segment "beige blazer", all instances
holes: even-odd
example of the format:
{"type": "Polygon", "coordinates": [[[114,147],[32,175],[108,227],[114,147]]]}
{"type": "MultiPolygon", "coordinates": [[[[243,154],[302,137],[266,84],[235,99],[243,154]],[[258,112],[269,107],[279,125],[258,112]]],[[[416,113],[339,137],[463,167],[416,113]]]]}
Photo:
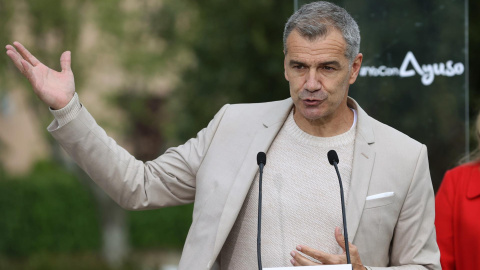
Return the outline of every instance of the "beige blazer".
{"type": "MultiPolygon", "coordinates": [[[[259,151],[267,152],[271,144],[287,117],[293,105],[290,98],[282,101],[254,104],[225,105],[215,116],[208,126],[183,145],[169,149],[157,159],[144,163],[138,161],[106,134],[84,107],[76,118],[64,126],[50,132],[83,170],[121,206],[127,209],[148,209],[194,202],[193,220],[184,247],[179,269],[211,269],[234,223],[257,171],[256,156],[259,151]]],[[[426,147],[403,134],[369,117],[354,100],[349,99],[347,103],[358,111],[358,117],[350,192],[346,211],[349,240],[358,246],[362,261],[365,265],[378,267],[397,266],[403,269],[440,269],[439,252],[435,239],[434,216],[434,197],[429,170],[426,147]]]]}

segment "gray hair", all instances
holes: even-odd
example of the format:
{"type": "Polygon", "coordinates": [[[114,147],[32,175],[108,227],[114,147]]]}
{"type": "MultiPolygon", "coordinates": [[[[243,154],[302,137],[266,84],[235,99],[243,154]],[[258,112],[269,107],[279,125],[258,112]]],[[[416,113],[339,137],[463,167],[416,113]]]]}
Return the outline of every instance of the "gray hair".
{"type": "Polygon", "coordinates": [[[351,64],[357,55],[358,55],[360,47],[360,32],[356,22],[346,10],[334,4],[322,1],[305,4],[291,16],[286,23],[283,36],[284,52],[287,53],[287,46],[286,42],[289,35],[293,30],[297,30],[301,36],[312,40],[326,35],[330,27],[333,27],[341,32],[346,42],[346,48],[345,55],[350,61],[351,64]]]}

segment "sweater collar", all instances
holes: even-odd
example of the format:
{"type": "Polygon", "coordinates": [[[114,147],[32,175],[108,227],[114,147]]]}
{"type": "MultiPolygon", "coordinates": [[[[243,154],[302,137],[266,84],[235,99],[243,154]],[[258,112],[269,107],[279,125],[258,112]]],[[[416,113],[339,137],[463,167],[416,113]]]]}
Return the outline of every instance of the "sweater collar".
{"type": "MultiPolygon", "coordinates": [[[[357,112],[357,121],[356,125],[357,130],[357,134],[363,137],[368,144],[374,143],[375,139],[372,126],[371,120],[367,113],[365,112],[353,98],[349,97],[347,99],[347,106],[357,112]]],[[[263,124],[265,127],[269,127],[275,124],[284,123],[293,107],[293,102],[291,98],[288,98],[279,102],[279,107],[275,107],[276,111],[269,114],[263,119],[263,124]]]]}

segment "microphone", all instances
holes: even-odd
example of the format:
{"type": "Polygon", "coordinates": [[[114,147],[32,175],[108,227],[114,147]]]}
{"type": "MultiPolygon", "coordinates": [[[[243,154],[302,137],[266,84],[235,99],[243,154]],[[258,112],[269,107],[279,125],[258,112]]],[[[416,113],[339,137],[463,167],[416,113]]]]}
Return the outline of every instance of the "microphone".
{"type": "Polygon", "coordinates": [[[342,211],[343,222],[344,232],[345,247],[347,259],[347,264],[351,264],[349,248],[348,239],[347,227],[346,220],[345,207],[344,196],[343,187],[340,174],[338,168],[337,164],[339,163],[339,159],[337,154],[335,150],[330,150],[327,154],[328,159],[330,164],[334,166],[336,171],[339,182],[341,199],[342,211]]]}
{"type": "Polygon", "coordinates": [[[259,188],[258,209],[258,215],[257,236],[257,255],[258,269],[260,270],[262,269],[261,254],[261,220],[262,198],[262,183],[263,169],[266,163],[266,154],[263,152],[259,152],[257,155],[257,163],[259,167],[259,188]]]}

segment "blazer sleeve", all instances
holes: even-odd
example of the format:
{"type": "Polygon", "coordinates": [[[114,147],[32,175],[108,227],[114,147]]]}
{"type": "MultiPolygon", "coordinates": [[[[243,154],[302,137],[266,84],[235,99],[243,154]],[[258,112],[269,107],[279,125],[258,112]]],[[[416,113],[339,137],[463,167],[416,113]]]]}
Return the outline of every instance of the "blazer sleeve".
{"type": "Polygon", "coordinates": [[[435,224],[438,232],[437,236],[437,240],[441,253],[441,259],[442,269],[447,270],[451,270],[455,269],[454,249],[453,240],[454,235],[453,224],[453,203],[455,190],[454,179],[454,173],[448,170],[437,193],[435,201],[436,207],[436,215],[435,224]]]}
{"type": "Polygon", "coordinates": [[[105,131],[96,122],[84,106],[74,119],[64,126],[51,131],[52,136],[57,140],[62,147],[87,174],[115,201],[124,208],[130,210],[149,209],[194,202],[196,183],[196,174],[208,149],[228,105],[225,105],[216,115],[206,128],[200,131],[195,138],[190,139],[183,145],[168,149],[165,153],[154,160],[143,163],[134,157],[107,135],[105,131]]]}
{"type": "Polygon", "coordinates": [[[435,206],[433,189],[430,176],[426,146],[422,145],[408,191],[400,211],[391,244],[390,251],[390,263],[391,267],[371,267],[371,269],[441,269],[439,259],[440,255],[436,241],[436,237],[434,221],[435,217],[435,206]]]}

